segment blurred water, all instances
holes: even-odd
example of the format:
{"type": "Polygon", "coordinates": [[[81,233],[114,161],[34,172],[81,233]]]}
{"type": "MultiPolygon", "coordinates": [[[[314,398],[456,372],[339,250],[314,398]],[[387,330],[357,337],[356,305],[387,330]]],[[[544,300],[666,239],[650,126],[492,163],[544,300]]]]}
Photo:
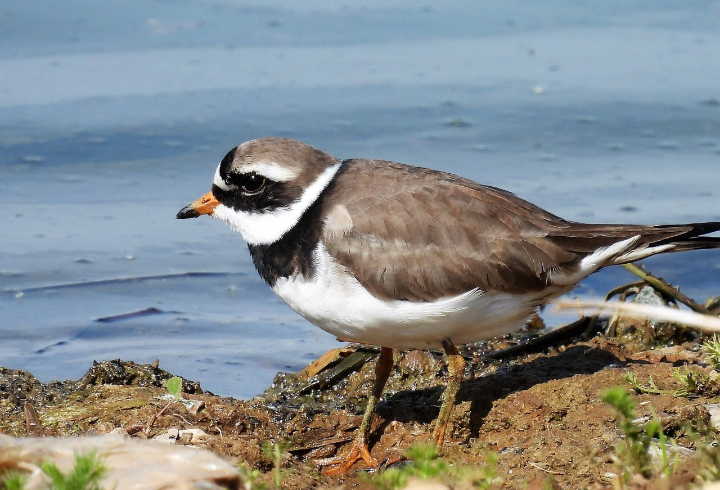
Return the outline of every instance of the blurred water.
{"type": "MultiPolygon", "coordinates": [[[[599,222],[672,222],[720,220],[720,93],[717,86],[719,36],[715,24],[720,8],[711,2],[632,2],[528,4],[522,1],[417,3],[404,0],[308,3],[223,1],[125,2],[121,6],[79,0],[49,10],[40,0],[6,0],[0,8],[0,351],[0,366],[28,369],[44,380],[80,377],[94,359],[123,358],[148,363],[159,357],[162,367],[200,382],[207,390],[244,398],[264,390],[277,370],[297,370],[337,342],[293,313],[257,278],[241,238],[211,219],[176,221],[174,213],[209,189],[213,170],[227,150],[245,140],[270,134],[300,139],[342,158],[365,156],[390,159],[449,171],[512,191],[568,219],[599,222]],[[107,322],[100,319],[150,308],[151,314],[107,322]]],[[[720,252],[705,251],[651,258],[646,265],[700,300],[720,293],[720,252]]],[[[587,279],[574,294],[592,296],[632,279],[625,271],[610,269],[587,279]]],[[[550,324],[566,319],[547,313],[550,324]]]]}

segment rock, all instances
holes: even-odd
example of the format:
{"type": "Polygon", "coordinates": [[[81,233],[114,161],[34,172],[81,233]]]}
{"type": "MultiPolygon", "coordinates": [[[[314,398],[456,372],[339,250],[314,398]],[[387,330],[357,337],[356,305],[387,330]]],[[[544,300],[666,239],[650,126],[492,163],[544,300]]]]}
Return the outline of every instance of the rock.
{"type": "MultiPolygon", "coordinates": [[[[198,412],[205,408],[205,402],[201,400],[188,399],[180,397],[176,401],[184,406],[187,411],[193,415],[197,417],[198,412]]],[[[158,398],[163,401],[168,402],[175,400],[174,396],[170,394],[166,394],[158,398]]]]}
{"type": "Polygon", "coordinates": [[[167,431],[154,437],[153,440],[165,443],[186,445],[187,444],[197,444],[205,441],[208,437],[207,433],[202,430],[197,428],[181,430],[175,428],[167,431]]]}
{"type": "MultiPolygon", "coordinates": [[[[639,350],[650,349],[662,344],[681,343],[684,330],[674,323],[648,318],[635,318],[631,316],[622,316],[617,323],[617,336],[624,339],[626,343],[633,345],[639,350]]],[[[667,304],[662,295],[650,286],[644,286],[633,299],[632,303],[655,306],[666,306],[667,304]]]]}
{"type": "Polygon", "coordinates": [[[102,488],[124,490],[141,488],[145,490],[164,489],[216,489],[220,488],[239,489],[244,485],[239,472],[235,467],[209,451],[129,438],[117,435],[110,435],[74,438],[27,438],[21,439],[0,435],[0,468],[18,470],[30,474],[25,490],[46,489],[45,477],[38,465],[45,461],[54,462],[62,472],[67,472],[74,468],[75,454],[84,454],[95,451],[108,471],[102,482],[102,488]]]}
{"type": "Polygon", "coordinates": [[[705,407],[710,415],[710,424],[716,431],[720,431],[720,404],[717,403],[713,404],[706,404],[705,407]]]}

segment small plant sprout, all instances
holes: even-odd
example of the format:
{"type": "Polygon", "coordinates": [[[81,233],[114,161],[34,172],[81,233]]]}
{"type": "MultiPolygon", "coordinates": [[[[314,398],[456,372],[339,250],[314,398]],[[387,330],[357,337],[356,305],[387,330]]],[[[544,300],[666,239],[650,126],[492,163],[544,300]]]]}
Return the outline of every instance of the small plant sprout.
{"type": "Polygon", "coordinates": [[[709,376],[703,373],[690,369],[686,367],[682,368],[678,367],[673,369],[673,376],[682,383],[682,387],[675,391],[675,396],[684,396],[688,397],[699,396],[707,393],[712,390],[713,386],[712,382],[709,376]]]}
{"type": "Polygon", "coordinates": [[[624,388],[617,387],[606,391],[601,400],[608,404],[616,411],[617,423],[625,438],[615,446],[616,453],[615,460],[621,467],[623,471],[623,480],[626,481],[636,472],[648,477],[650,473],[650,459],[648,451],[650,439],[643,436],[643,431],[632,423],[636,418],[635,409],[636,405],[624,388]]]}
{"type": "Polygon", "coordinates": [[[241,475],[242,479],[244,483],[244,490],[266,490],[266,485],[260,481],[261,476],[261,472],[257,469],[253,469],[245,462],[241,462],[237,467],[241,475]]]}
{"type": "Polygon", "coordinates": [[[173,398],[158,412],[150,419],[144,431],[146,435],[149,435],[151,428],[155,422],[173,403],[177,402],[181,399],[182,389],[182,378],[176,376],[169,379],[166,384],[166,387],[173,398]]]}
{"type": "Polygon", "coordinates": [[[647,384],[642,384],[634,373],[627,373],[622,375],[622,378],[629,383],[638,394],[670,394],[676,397],[693,397],[702,395],[707,393],[713,389],[712,382],[709,376],[697,371],[685,367],[681,368],[673,368],[673,377],[679,381],[682,386],[676,389],[662,389],[658,387],[651,375],[647,384]]]}
{"type": "MultiPolygon", "coordinates": [[[[633,422],[637,419],[635,411],[636,405],[627,391],[619,386],[608,390],[602,395],[602,400],[612,406],[616,413],[617,423],[624,436],[622,440],[615,445],[615,453],[612,458],[622,471],[622,481],[627,482],[633,474],[639,474],[647,478],[651,477],[655,469],[650,450],[653,438],[657,436],[660,449],[659,471],[669,477],[674,470],[676,458],[671,458],[667,450],[668,439],[663,432],[661,422],[655,413],[650,421],[643,425],[637,425],[633,422]]],[[[675,445],[674,441],[670,439],[670,444],[675,445]]]]}
{"type": "Polygon", "coordinates": [[[167,380],[166,386],[171,395],[173,396],[175,401],[179,400],[181,398],[182,390],[182,378],[175,376],[167,380]]]}
{"type": "Polygon", "coordinates": [[[7,490],[22,490],[25,488],[25,484],[28,478],[27,474],[12,470],[7,472],[3,473],[0,479],[0,489],[7,490]]]}
{"type": "Polygon", "coordinates": [[[102,490],[101,481],[107,473],[106,469],[95,452],[92,452],[84,455],[78,454],[75,457],[75,465],[72,471],[66,474],[59,470],[57,466],[51,462],[46,462],[40,465],[42,470],[49,478],[51,483],[49,488],[53,490],[102,490]]]}
{"type": "MultiPolygon", "coordinates": [[[[284,443],[275,443],[268,441],[261,443],[261,448],[266,457],[270,458],[273,462],[272,479],[272,490],[281,490],[283,481],[292,470],[282,470],[282,461],[289,445],[284,443]]],[[[244,490],[267,490],[268,487],[266,483],[260,481],[263,475],[260,470],[252,468],[244,461],[237,465],[244,482],[244,490]]]]}
{"type": "MultiPolygon", "coordinates": [[[[49,490],[102,490],[101,482],[108,472],[95,452],[84,454],[75,454],[74,467],[67,473],[62,472],[55,463],[47,461],[41,463],[39,467],[49,480],[45,488],[49,490]]],[[[28,479],[29,475],[16,471],[6,471],[0,479],[0,488],[4,490],[24,490],[28,479]]]]}
{"type": "Polygon", "coordinates": [[[720,338],[717,334],[713,334],[713,337],[702,344],[701,349],[703,353],[707,356],[712,366],[715,371],[720,371],[720,338]]]}
{"type": "Polygon", "coordinates": [[[412,465],[406,466],[412,469],[412,474],[421,479],[430,479],[438,477],[439,475],[449,473],[450,467],[448,463],[444,460],[439,458],[440,453],[437,447],[433,445],[413,445],[407,449],[406,456],[412,461],[412,465]]]}
{"type": "Polygon", "coordinates": [[[406,452],[408,463],[398,467],[392,467],[372,475],[366,475],[362,478],[379,490],[393,490],[405,487],[410,478],[426,480],[435,479],[445,482],[471,484],[473,488],[488,490],[496,479],[496,469],[497,455],[491,452],[487,453],[487,464],[477,467],[458,466],[452,465],[439,457],[439,449],[434,445],[419,444],[411,446],[406,452]]]}
{"type": "Polygon", "coordinates": [[[261,445],[263,453],[269,458],[273,459],[273,488],[276,490],[280,490],[284,478],[289,474],[289,470],[282,470],[282,460],[286,452],[289,445],[281,442],[274,443],[267,441],[261,445]]]}
{"type": "Polygon", "coordinates": [[[668,390],[660,389],[656,384],[652,376],[649,377],[648,384],[644,385],[640,383],[635,373],[629,372],[622,375],[622,378],[629,383],[638,394],[648,393],[653,394],[673,394],[675,390],[668,390]]]}

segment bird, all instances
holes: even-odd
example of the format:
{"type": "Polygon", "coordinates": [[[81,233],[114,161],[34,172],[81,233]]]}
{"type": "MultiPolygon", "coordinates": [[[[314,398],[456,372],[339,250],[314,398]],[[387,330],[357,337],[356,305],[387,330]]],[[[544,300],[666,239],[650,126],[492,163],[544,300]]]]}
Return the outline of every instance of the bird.
{"type": "Polygon", "coordinates": [[[223,221],[244,238],[258,274],[282,300],[310,322],[342,340],[380,346],[373,385],[362,421],[346,454],[323,461],[327,473],[346,473],[361,459],[371,468],[379,465],[368,449],[373,417],[392,368],[394,350],[443,348],[447,358],[448,378],[432,437],[440,449],[466,365],[456,346],[517,331],[536,310],[576,286],[581,280],[604,267],[632,262],[659,253],[720,248],[720,238],[705,235],[720,230],[720,222],[665,225],[591,224],[565,220],[507,191],[441,171],[382,160],[359,158],[342,160],[297,140],[275,137],[248,140],[228,152],[216,168],[210,192],[178,211],[178,220],[208,215],[223,221]]]}

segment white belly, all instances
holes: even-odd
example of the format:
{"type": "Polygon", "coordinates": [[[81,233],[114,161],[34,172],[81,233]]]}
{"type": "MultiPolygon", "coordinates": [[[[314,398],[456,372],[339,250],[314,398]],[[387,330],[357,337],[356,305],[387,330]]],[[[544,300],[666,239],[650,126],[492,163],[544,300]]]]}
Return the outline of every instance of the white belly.
{"type": "Polygon", "coordinates": [[[316,269],[315,276],[311,282],[300,276],[279,279],[273,289],[288,305],[312,323],[343,340],[348,340],[398,349],[416,349],[439,348],[443,339],[449,339],[458,345],[481,340],[515,331],[522,327],[527,318],[548,295],[548,291],[518,295],[497,292],[485,293],[476,289],[454,297],[445,298],[434,302],[384,301],[372,295],[353,277],[331,258],[324,247],[319,245],[314,254],[316,269]]]}

